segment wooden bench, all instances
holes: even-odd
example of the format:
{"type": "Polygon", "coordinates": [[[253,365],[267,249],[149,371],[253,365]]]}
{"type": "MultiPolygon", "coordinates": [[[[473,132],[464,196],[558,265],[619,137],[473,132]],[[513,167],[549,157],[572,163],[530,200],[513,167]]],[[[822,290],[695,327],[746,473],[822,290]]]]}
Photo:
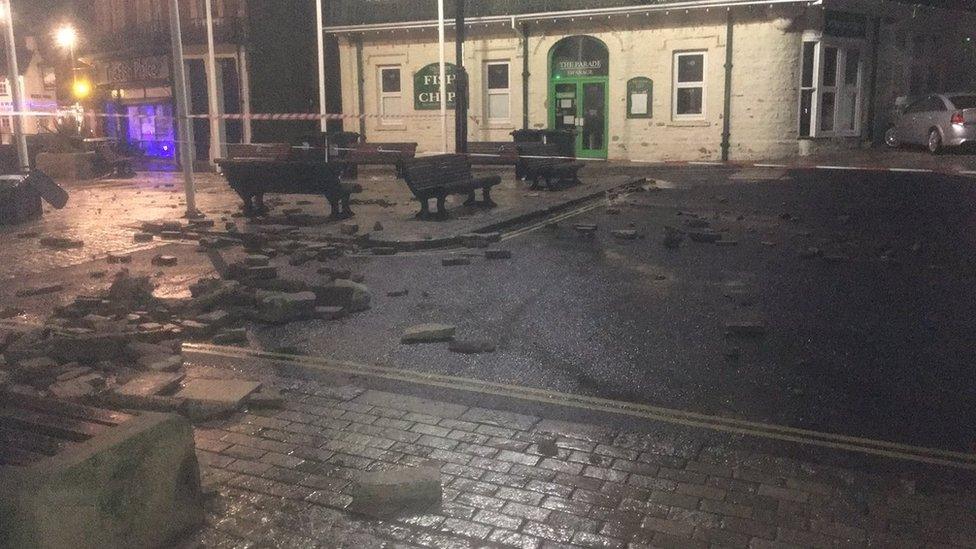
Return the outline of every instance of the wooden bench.
{"type": "Polygon", "coordinates": [[[107,169],[109,175],[113,175],[123,178],[135,177],[135,171],[132,165],[132,159],[117,152],[111,143],[105,142],[97,144],[95,148],[96,157],[98,162],[107,169]]]}
{"type": "Polygon", "coordinates": [[[465,205],[479,205],[490,207],[495,205],[490,196],[490,189],[501,182],[500,176],[472,177],[471,164],[464,155],[443,154],[407,160],[403,164],[403,177],[412,192],[421,204],[421,211],[417,214],[417,218],[424,219],[432,218],[428,205],[430,198],[437,199],[437,211],[433,219],[447,219],[445,201],[447,196],[453,194],[468,194],[465,205]],[[483,198],[480,204],[476,201],[475,191],[482,190],[483,198]]]}
{"type": "Polygon", "coordinates": [[[234,159],[257,158],[276,160],[285,160],[289,159],[291,152],[291,148],[289,144],[285,143],[262,143],[240,144],[232,143],[226,145],[227,151],[227,159],[234,159]]]}
{"type": "Polygon", "coordinates": [[[539,179],[545,180],[547,188],[551,190],[556,190],[558,184],[567,181],[573,183],[579,183],[578,172],[585,164],[572,159],[560,156],[558,146],[553,144],[531,143],[521,143],[517,145],[518,151],[517,171],[524,175],[525,179],[532,182],[532,188],[538,188],[539,179]]]}
{"type": "Polygon", "coordinates": [[[469,142],[467,151],[471,164],[476,165],[513,165],[517,162],[518,154],[515,143],[511,142],[486,142],[469,142]]]}
{"type": "MultiPolygon", "coordinates": [[[[364,142],[353,145],[345,158],[351,165],[391,165],[395,167],[397,177],[402,177],[402,165],[404,161],[414,158],[416,154],[417,143],[397,142],[380,143],[376,142],[364,142]]],[[[355,169],[346,175],[356,176],[355,169]]]]}
{"type": "Polygon", "coordinates": [[[350,217],[354,215],[349,206],[350,194],[362,191],[359,185],[341,182],[341,175],[346,167],[345,163],[308,160],[257,158],[216,159],[229,184],[244,202],[244,214],[250,216],[266,214],[268,210],[264,203],[263,196],[267,193],[290,194],[312,194],[325,196],[330,204],[332,217],[342,219],[350,217]]]}

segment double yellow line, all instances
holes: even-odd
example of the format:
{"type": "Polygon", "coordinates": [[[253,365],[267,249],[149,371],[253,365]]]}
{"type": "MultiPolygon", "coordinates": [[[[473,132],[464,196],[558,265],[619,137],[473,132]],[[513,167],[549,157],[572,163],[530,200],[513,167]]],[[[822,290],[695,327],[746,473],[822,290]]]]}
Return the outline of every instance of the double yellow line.
{"type": "Polygon", "coordinates": [[[498,383],[474,379],[327,359],[322,357],[300,356],[205,344],[184,344],[183,349],[191,363],[195,356],[204,359],[209,356],[239,359],[263,359],[317,371],[336,374],[365,376],[460,391],[511,398],[587,411],[618,415],[670,424],[781,441],[966,470],[976,471],[976,454],[971,454],[823,432],[634,403],[498,383]]]}

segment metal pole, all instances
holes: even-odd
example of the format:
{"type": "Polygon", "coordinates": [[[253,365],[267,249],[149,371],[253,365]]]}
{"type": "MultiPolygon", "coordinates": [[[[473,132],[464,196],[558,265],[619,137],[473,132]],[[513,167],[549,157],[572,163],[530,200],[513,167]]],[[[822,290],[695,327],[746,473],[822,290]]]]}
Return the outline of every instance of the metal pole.
{"type": "Polygon", "coordinates": [[[446,153],[448,149],[447,99],[446,73],[445,60],[445,23],[444,0],[438,0],[438,25],[439,47],[439,71],[440,93],[440,106],[442,129],[442,152],[446,153]]]}
{"type": "Polygon", "coordinates": [[[217,69],[214,40],[212,10],[212,0],[205,0],[208,54],[207,63],[208,97],[210,120],[210,164],[215,166],[215,160],[221,156],[221,132],[222,122],[217,116],[221,115],[219,104],[217,80],[217,69]]]}
{"type": "MultiPolygon", "coordinates": [[[[3,0],[0,4],[0,18],[6,17],[6,37],[8,61],[8,74],[12,104],[12,110],[16,113],[22,113],[26,111],[23,100],[23,91],[20,85],[19,70],[15,46],[15,39],[13,25],[13,15],[10,0],[3,0]]],[[[19,161],[22,171],[29,170],[29,159],[26,138],[23,131],[23,115],[17,114],[12,116],[14,142],[15,142],[19,161]]]]}
{"type": "Polygon", "coordinates": [[[458,154],[467,154],[467,135],[468,127],[467,123],[468,103],[468,76],[464,66],[463,53],[463,47],[465,39],[465,0],[456,0],[455,29],[455,42],[456,74],[455,87],[456,91],[455,100],[455,149],[458,154]]]}
{"type": "Polygon", "coordinates": [[[325,54],[323,10],[322,0],[316,0],[316,19],[317,23],[316,28],[317,37],[318,57],[319,93],[320,112],[323,116],[320,120],[320,130],[325,133],[328,129],[326,115],[327,113],[326,94],[326,89],[325,54]]]}
{"type": "Polygon", "coordinates": [[[178,148],[184,176],[184,188],[186,196],[186,217],[191,218],[201,217],[195,205],[195,186],[193,176],[193,158],[192,154],[193,140],[187,106],[186,80],[181,33],[179,6],[179,0],[170,0],[169,8],[171,39],[173,54],[174,95],[177,112],[177,123],[180,139],[178,148]]]}
{"type": "Polygon", "coordinates": [[[733,64],[733,56],[734,22],[731,10],[727,11],[727,20],[725,74],[724,91],[723,116],[723,126],[721,146],[721,158],[723,162],[727,162],[730,157],[731,139],[731,110],[732,88],[733,64]]]}

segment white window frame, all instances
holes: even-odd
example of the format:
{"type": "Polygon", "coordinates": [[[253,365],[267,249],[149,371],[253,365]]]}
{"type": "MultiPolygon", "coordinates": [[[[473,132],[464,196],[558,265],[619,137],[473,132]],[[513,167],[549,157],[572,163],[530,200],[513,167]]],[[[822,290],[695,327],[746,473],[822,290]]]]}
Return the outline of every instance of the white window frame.
{"type": "Polygon", "coordinates": [[[510,60],[495,60],[485,62],[484,66],[485,110],[485,117],[489,124],[502,124],[511,122],[512,117],[511,90],[511,64],[510,60]],[[507,83],[509,85],[505,88],[498,88],[492,89],[489,85],[489,68],[494,65],[505,65],[507,73],[507,83]],[[508,106],[508,116],[505,118],[500,118],[492,117],[490,108],[492,96],[505,95],[508,106]]]}
{"type": "MultiPolygon", "coordinates": [[[[839,137],[858,137],[862,135],[863,121],[865,59],[867,50],[866,40],[826,37],[819,33],[806,33],[801,42],[801,61],[802,59],[802,43],[807,42],[815,42],[811,110],[811,130],[809,136],[800,136],[800,139],[839,137]],[[860,52],[855,89],[854,130],[839,128],[840,119],[839,113],[843,104],[841,98],[849,97],[852,91],[846,83],[846,67],[848,52],[851,48],[860,52]],[[823,63],[825,47],[837,48],[838,52],[836,67],[838,71],[834,86],[827,88],[823,82],[823,63]],[[832,130],[822,130],[821,110],[824,90],[835,93],[834,118],[832,130]]],[[[800,69],[798,87],[801,93],[797,95],[798,113],[802,117],[802,89],[811,89],[802,87],[802,67],[800,69]]],[[[799,132],[799,122],[796,130],[799,132]]]]}
{"type": "Polygon", "coordinates": [[[402,116],[404,107],[403,102],[403,88],[404,84],[402,67],[399,65],[382,65],[377,67],[378,112],[381,116],[379,120],[380,125],[387,126],[398,126],[403,125],[403,118],[391,118],[386,116],[385,107],[385,99],[397,99],[400,104],[400,112],[398,116],[402,116]],[[386,70],[397,70],[400,76],[400,89],[396,92],[387,92],[383,90],[383,72],[386,70]]]}
{"type": "Polygon", "coordinates": [[[672,119],[676,121],[701,121],[706,119],[707,107],[707,69],[708,67],[706,50],[691,50],[687,51],[674,51],[673,57],[672,98],[672,119]],[[678,114],[678,89],[700,88],[702,91],[702,98],[701,113],[691,114],[678,114]],[[702,80],[699,82],[679,82],[679,60],[683,57],[690,57],[693,56],[700,56],[702,60],[702,80]]]}

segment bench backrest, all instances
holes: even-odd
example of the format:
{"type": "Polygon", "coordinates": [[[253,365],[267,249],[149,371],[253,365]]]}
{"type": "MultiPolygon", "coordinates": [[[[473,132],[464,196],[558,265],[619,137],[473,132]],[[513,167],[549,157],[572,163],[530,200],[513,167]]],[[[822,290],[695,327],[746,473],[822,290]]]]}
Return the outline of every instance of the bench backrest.
{"type": "Polygon", "coordinates": [[[572,159],[561,157],[559,146],[555,144],[531,143],[520,143],[518,146],[519,161],[522,165],[531,169],[571,162],[574,160],[572,159]]]}
{"type": "Polygon", "coordinates": [[[110,143],[100,143],[95,146],[95,152],[104,162],[113,163],[123,159],[121,157],[110,143]]]}
{"type": "Polygon", "coordinates": [[[467,182],[472,179],[471,170],[471,165],[467,158],[462,155],[450,154],[442,154],[411,159],[404,161],[402,171],[403,177],[412,191],[416,192],[441,187],[452,183],[467,182]]]}
{"type": "Polygon", "coordinates": [[[227,159],[250,158],[257,158],[277,160],[284,160],[288,159],[291,153],[291,148],[289,144],[285,143],[255,144],[227,144],[227,159]]]}
{"type": "Polygon", "coordinates": [[[361,163],[388,163],[395,164],[407,159],[415,157],[417,147],[417,143],[413,142],[389,142],[385,143],[377,142],[367,142],[354,144],[347,158],[351,161],[361,163]]]}
{"type": "Polygon", "coordinates": [[[467,144],[467,151],[470,156],[471,163],[476,164],[511,164],[515,162],[517,158],[517,151],[515,143],[511,142],[473,141],[467,144]]]}

